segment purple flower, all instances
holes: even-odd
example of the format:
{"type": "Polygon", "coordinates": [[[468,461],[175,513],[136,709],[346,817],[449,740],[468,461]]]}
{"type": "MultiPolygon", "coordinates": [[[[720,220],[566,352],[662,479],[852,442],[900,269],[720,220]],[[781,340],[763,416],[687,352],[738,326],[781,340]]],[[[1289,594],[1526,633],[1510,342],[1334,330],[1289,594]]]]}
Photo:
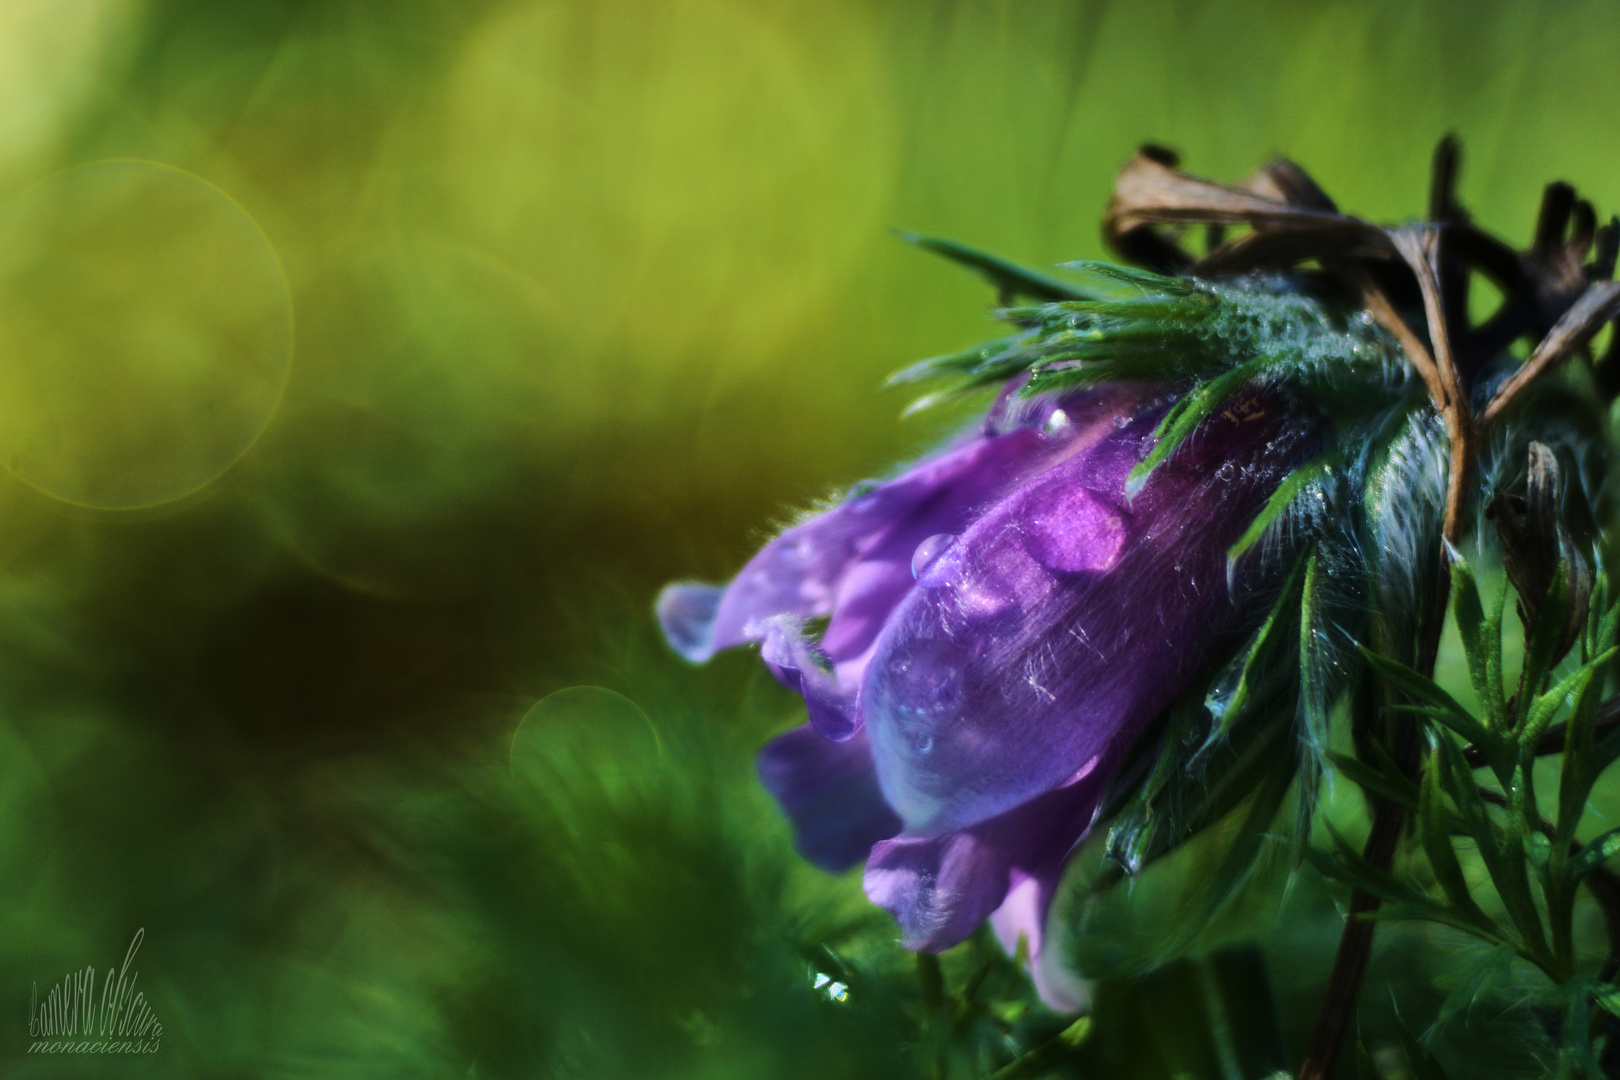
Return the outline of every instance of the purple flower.
{"type": "MultiPolygon", "coordinates": [[[[760,754],[759,775],[793,822],[797,846],[814,863],[836,871],[866,857],[866,893],[896,916],[907,947],[937,952],[962,940],[988,917],[1005,940],[1025,935],[1034,956],[1064,861],[1089,827],[1122,756],[1143,727],[1197,676],[1234,625],[1225,554],[1301,455],[1307,437],[1276,394],[1241,390],[1128,497],[1127,476],[1155,445],[1154,431],[1168,407],[1151,386],[1119,385],[1021,403],[1008,388],[982,428],[877,487],[780,534],[725,588],[682,583],[666,587],[656,606],[666,635],[682,656],[700,662],[719,649],[757,641],[774,676],[806,698],[810,723],[774,739],[760,754]],[[819,642],[807,634],[807,619],[828,618],[819,642]]],[[[1043,994],[1055,1005],[1077,1007],[1076,985],[1048,967],[1036,969],[1043,994]]]]}

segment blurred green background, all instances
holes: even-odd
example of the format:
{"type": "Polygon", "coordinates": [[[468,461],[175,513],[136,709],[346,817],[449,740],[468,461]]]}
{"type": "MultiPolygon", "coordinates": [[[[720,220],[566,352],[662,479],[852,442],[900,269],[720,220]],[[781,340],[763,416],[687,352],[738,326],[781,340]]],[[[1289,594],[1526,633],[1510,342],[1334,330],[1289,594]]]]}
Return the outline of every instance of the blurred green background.
{"type": "MultiPolygon", "coordinates": [[[[648,614],[660,582],[732,572],[775,522],[937,440],[962,414],[897,420],[904,398],[876,390],[886,371],[991,335],[983,284],[896,241],[891,227],[943,234],[1035,265],[1103,255],[1097,226],[1116,168],[1145,139],[1176,146],[1192,171],[1234,181],[1275,152],[1300,160],[1351,213],[1397,221],[1423,211],[1430,149],[1449,130],[1465,142],[1462,195],[1483,224],[1524,243],[1544,181],[1568,178],[1606,214],[1620,208],[1620,10],[1607,3],[958,2],[823,0],[7,0],[0,8],[0,523],[0,997],[0,1071],[16,1076],[974,1076],[1056,1029],[982,940],[946,958],[948,988],[990,961],[999,1013],[952,1043],[930,1017],[930,990],[857,883],[804,868],[752,773],[752,752],[799,711],[744,655],[693,671],[664,653],[648,614]],[[29,996],[86,964],[113,965],[142,926],[141,982],[164,1029],[161,1051],[144,1059],[27,1057],[29,996]],[[819,971],[851,987],[842,1003],[812,985],[819,971]]],[[[1112,983],[1078,1075],[1242,1075],[1211,1017],[1268,1010],[1238,967],[1112,983]]],[[[1460,1062],[1489,1030],[1493,1065],[1534,1071],[1525,1016],[1452,994],[1459,943],[1414,929],[1386,935],[1367,990],[1387,1041],[1394,992],[1417,1030],[1449,1008],[1438,1051],[1460,1062]],[[1423,943],[1439,966],[1391,963],[1423,943]]],[[[1210,941],[1262,941],[1287,1054],[1298,1055],[1337,933],[1336,894],[1281,867],[1210,941]]],[[[1130,969],[1132,933],[1119,929],[1111,964],[1130,969]]]]}

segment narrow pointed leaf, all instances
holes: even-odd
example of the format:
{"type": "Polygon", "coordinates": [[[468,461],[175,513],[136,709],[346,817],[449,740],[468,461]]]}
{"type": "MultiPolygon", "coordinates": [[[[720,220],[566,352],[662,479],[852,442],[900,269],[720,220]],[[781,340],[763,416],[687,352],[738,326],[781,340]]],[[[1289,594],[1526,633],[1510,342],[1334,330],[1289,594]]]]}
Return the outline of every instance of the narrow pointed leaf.
{"type": "Polygon", "coordinates": [[[1546,597],[1540,608],[1534,625],[1526,644],[1519,709],[1521,718],[1527,717],[1532,705],[1556,660],[1555,653],[1565,618],[1567,587],[1566,564],[1560,563],[1546,597]]]}
{"type": "Polygon", "coordinates": [[[1227,735],[1244,715],[1268,670],[1281,642],[1291,631],[1292,614],[1299,610],[1301,589],[1306,575],[1308,553],[1296,560],[1289,577],[1261,628],[1256,632],[1243,658],[1238,681],[1225,702],[1210,709],[1218,716],[1218,734],[1227,735]]]}
{"type": "Polygon", "coordinates": [[[1460,811],[1501,900],[1529,953],[1551,963],[1545,928],[1531,890],[1524,854],[1520,815],[1511,812],[1506,816],[1507,828],[1500,831],[1493,823],[1474,783],[1471,769],[1458,746],[1449,736],[1442,732],[1437,734],[1437,754],[1443,758],[1444,770],[1441,779],[1447,793],[1460,811]]]}
{"type": "Polygon", "coordinates": [[[1421,805],[1417,818],[1417,826],[1421,842],[1436,878],[1452,907],[1463,913],[1472,921],[1486,923],[1488,919],[1475,902],[1469,889],[1450,837],[1440,778],[1443,762],[1438,758],[1433,758],[1425,770],[1421,791],[1421,805]]]}
{"type": "Polygon", "coordinates": [[[1449,1076],[1432,1053],[1418,1041],[1403,1022],[1398,1022],[1398,1028],[1404,1053],[1411,1069],[1414,1080],[1450,1080],[1449,1076]]]}
{"type": "Polygon", "coordinates": [[[1329,823],[1324,822],[1334,847],[1332,854],[1308,846],[1301,851],[1304,857],[1326,876],[1352,886],[1388,902],[1430,908],[1441,912],[1443,908],[1389,872],[1374,866],[1329,823]]]}
{"type": "Polygon", "coordinates": [[[1355,783],[1368,793],[1382,799],[1393,802],[1413,812],[1417,811],[1419,804],[1419,789],[1404,777],[1381,771],[1354,757],[1330,750],[1325,755],[1341,775],[1355,783]]]}
{"type": "Polygon", "coordinates": [[[1540,738],[1565,703],[1591,683],[1599,666],[1613,658],[1614,650],[1609,650],[1593,661],[1567,676],[1556,685],[1536,698],[1527,714],[1524,727],[1519,737],[1522,759],[1527,762],[1534,760],[1536,746],[1540,738]]]}
{"type": "Polygon", "coordinates": [[[1299,649],[1300,680],[1299,707],[1305,735],[1315,745],[1325,744],[1328,738],[1329,691],[1323,680],[1324,666],[1319,660],[1326,641],[1320,623],[1322,600],[1322,561],[1317,552],[1312,549],[1308,560],[1300,604],[1299,649]]]}
{"type": "Polygon", "coordinates": [[[1194,295],[1199,290],[1186,279],[1162,275],[1137,268],[1111,263],[1088,260],[1077,260],[1061,264],[1062,269],[1078,274],[1097,277],[1107,282],[1115,289],[1137,290],[1148,296],[1168,296],[1173,297],[1194,295]]]}
{"type": "Polygon", "coordinates": [[[1492,680],[1489,653],[1492,647],[1489,635],[1490,627],[1481,602],[1475,577],[1470,567],[1461,557],[1453,553],[1451,566],[1452,608],[1463,646],[1466,663],[1475,692],[1485,708],[1489,725],[1499,731],[1505,727],[1505,704],[1500,679],[1492,680]]]}
{"type": "Polygon", "coordinates": [[[1009,261],[944,238],[925,236],[897,230],[896,234],[904,241],[944,257],[980,274],[996,287],[1009,293],[1047,300],[1081,300],[1106,299],[1104,294],[1027,269],[1009,261]]]}
{"type": "Polygon", "coordinates": [[[1486,703],[1488,714],[1494,709],[1502,717],[1498,726],[1505,731],[1508,724],[1507,709],[1503,688],[1504,680],[1502,641],[1502,628],[1508,584],[1504,577],[1495,595],[1492,605],[1481,628],[1481,644],[1485,669],[1485,681],[1487,688],[1495,687],[1495,704],[1486,703]]]}
{"type": "Polygon", "coordinates": [[[955,353],[921,360],[891,374],[885,381],[885,387],[892,387],[919,382],[938,377],[971,373],[988,362],[1003,355],[1007,350],[1020,342],[1021,338],[1013,337],[990,342],[955,353]]]}
{"type": "Polygon", "coordinates": [[[1569,862],[1569,872],[1572,879],[1578,882],[1609,859],[1620,853],[1620,827],[1608,831],[1582,847],[1581,851],[1569,862]]]}
{"type": "Polygon", "coordinates": [[[1159,440],[1149,455],[1132,470],[1127,481],[1126,490],[1128,495],[1139,492],[1153,471],[1178,449],[1183,440],[1211,416],[1228,397],[1264,371],[1265,358],[1254,358],[1201,384],[1189,394],[1167,428],[1161,427],[1159,440]]]}
{"type": "Polygon", "coordinates": [[[1317,480],[1331,476],[1342,457],[1336,452],[1329,452],[1309,461],[1289,475],[1275,490],[1261,511],[1250,524],[1238,541],[1228,551],[1228,563],[1229,567],[1259,542],[1269,529],[1283,517],[1296,498],[1317,480]]]}

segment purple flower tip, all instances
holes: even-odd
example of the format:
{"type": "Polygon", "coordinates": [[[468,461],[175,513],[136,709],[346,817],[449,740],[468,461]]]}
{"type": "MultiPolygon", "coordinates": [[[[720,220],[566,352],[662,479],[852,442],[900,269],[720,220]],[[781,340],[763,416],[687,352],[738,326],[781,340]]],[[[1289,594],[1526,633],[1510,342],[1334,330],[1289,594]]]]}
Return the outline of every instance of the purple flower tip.
{"type": "Polygon", "coordinates": [[[677,653],[690,662],[703,663],[714,654],[714,626],[719,607],[726,590],[721,587],[699,583],[687,582],[671,584],[661,591],[655,605],[656,615],[666,640],[677,653]]]}

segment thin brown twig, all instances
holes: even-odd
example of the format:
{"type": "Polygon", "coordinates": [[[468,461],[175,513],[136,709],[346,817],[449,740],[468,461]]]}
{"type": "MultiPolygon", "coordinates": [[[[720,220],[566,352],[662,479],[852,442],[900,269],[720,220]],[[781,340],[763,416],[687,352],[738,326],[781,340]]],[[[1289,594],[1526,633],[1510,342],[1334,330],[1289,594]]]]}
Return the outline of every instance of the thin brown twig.
{"type": "Polygon", "coordinates": [[[1357,268],[1348,275],[1361,297],[1363,304],[1377,323],[1397,341],[1412,366],[1423,380],[1437,410],[1442,409],[1447,394],[1434,360],[1425,344],[1394,308],[1383,291],[1366,272],[1357,268]]]}
{"type": "Polygon", "coordinates": [[[1395,245],[1417,277],[1424,303],[1435,362],[1446,397],[1441,409],[1450,433],[1450,463],[1442,534],[1448,543],[1455,544],[1460,538],[1461,518],[1474,468],[1474,425],[1469,396],[1455,361],[1445,317],[1445,305],[1440,286],[1439,249],[1441,230],[1433,225],[1399,230],[1391,235],[1395,245]]]}
{"type": "Polygon", "coordinates": [[[1547,334],[1531,356],[1497,391],[1485,409],[1481,426],[1488,428],[1507,411],[1521,393],[1538,378],[1592,338],[1606,322],[1620,312],[1620,281],[1599,281],[1593,283],[1564,314],[1547,334]]]}

